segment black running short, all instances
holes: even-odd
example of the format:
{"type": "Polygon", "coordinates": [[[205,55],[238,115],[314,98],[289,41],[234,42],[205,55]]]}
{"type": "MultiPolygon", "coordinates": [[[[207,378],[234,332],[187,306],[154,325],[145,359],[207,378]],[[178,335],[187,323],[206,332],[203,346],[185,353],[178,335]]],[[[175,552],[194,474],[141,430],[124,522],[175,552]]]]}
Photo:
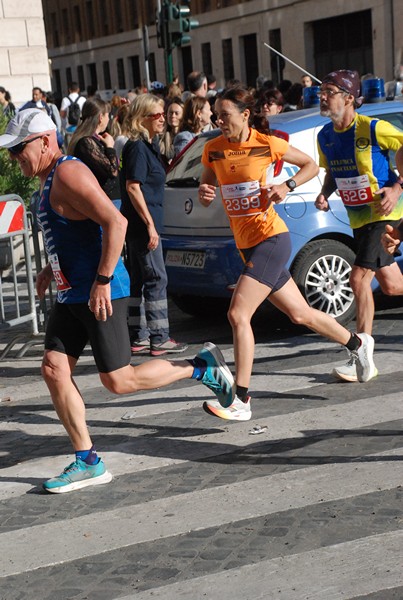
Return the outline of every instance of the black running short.
{"type": "Polygon", "coordinates": [[[245,263],[242,274],[250,277],[256,280],[270,288],[271,292],[275,292],[282,288],[291,277],[290,273],[285,267],[290,256],[291,252],[291,244],[289,232],[285,232],[271,237],[265,240],[252,248],[239,250],[245,263]]]}
{"type": "Polygon", "coordinates": [[[394,261],[394,257],[389,254],[385,251],[381,242],[381,235],[384,233],[386,224],[396,227],[401,221],[381,221],[365,225],[359,228],[353,230],[355,240],[357,244],[356,257],[354,265],[374,271],[386,266],[391,265],[394,261]]]}
{"type": "Polygon", "coordinates": [[[51,312],[46,330],[45,343],[45,349],[57,351],[77,359],[79,358],[88,342],[90,342],[98,371],[102,373],[109,373],[130,364],[131,357],[130,342],[127,321],[127,314],[128,298],[123,298],[112,301],[113,314],[104,321],[98,321],[90,310],[87,304],[82,303],[76,304],[66,304],[56,303],[51,312]]]}

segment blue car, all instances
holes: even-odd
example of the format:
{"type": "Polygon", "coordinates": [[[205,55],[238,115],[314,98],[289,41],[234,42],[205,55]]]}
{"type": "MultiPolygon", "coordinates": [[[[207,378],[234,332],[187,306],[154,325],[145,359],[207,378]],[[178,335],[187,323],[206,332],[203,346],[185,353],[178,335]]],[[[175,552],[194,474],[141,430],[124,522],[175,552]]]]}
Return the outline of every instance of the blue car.
{"type": "MultiPolygon", "coordinates": [[[[168,290],[175,303],[185,312],[195,315],[202,315],[213,307],[226,306],[242,269],[242,262],[236,248],[222,204],[219,198],[207,209],[198,202],[198,186],[202,171],[201,156],[204,144],[213,136],[221,134],[218,129],[200,136],[191,142],[168,172],[166,184],[164,228],[162,238],[169,285],[168,290]]],[[[314,202],[321,189],[325,171],[321,169],[318,176],[289,193],[284,201],[275,207],[289,229],[293,248],[288,267],[306,300],[310,305],[331,315],[344,325],[355,316],[355,302],[349,283],[349,276],[355,255],[355,244],[345,209],[336,191],[330,198],[331,211],[322,212],[315,209],[314,202]]],[[[270,119],[271,127],[288,135],[290,144],[310,155],[318,162],[318,154],[316,142],[318,132],[329,119],[320,116],[318,108],[283,113],[270,119]]],[[[359,110],[362,114],[379,117],[390,122],[403,131],[403,101],[364,104],[359,110]]],[[[278,184],[294,176],[298,167],[285,163],[276,166],[273,182],[278,184]]],[[[373,290],[378,285],[375,280],[373,290]]]]}

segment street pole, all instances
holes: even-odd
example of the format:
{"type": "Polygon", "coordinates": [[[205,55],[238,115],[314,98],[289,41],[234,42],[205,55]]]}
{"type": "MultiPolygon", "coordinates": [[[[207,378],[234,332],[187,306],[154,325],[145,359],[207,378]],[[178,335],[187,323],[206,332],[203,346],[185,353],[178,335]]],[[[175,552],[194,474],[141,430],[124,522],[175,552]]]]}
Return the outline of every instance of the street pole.
{"type": "Polygon", "coordinates": [[[145,64],[146,82],[147,90],[150,90],[151,86],[149,70],[149,46],[148,27],[145,25],[142,30],[143,34],[143,46],[144,50],[145,64]]]}

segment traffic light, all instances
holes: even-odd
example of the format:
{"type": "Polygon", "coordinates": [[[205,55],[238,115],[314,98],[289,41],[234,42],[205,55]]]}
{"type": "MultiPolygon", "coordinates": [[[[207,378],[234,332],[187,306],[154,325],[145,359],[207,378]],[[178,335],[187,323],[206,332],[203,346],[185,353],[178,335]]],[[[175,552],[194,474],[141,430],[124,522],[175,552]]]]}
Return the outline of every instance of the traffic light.
{"type": "Polygon", "coordinates": [[[168,29],[167,27],[169,40],[167,41],[171,43],[171,48],[184,45],[191,41],[191,35],[184,35],[199,26],[198,21],[189,17],[190,11],[190,0],[188,0],[185,5],[169,2],[167,3],[168,29]]]}

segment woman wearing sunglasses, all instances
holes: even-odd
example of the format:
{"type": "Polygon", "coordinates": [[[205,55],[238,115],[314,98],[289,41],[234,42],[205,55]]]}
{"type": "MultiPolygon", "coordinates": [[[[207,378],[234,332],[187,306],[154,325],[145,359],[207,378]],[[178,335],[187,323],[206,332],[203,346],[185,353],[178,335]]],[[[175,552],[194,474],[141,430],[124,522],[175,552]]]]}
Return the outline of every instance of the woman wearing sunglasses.
{"type": "Polygon", "coordinates": [[[169,331],[167,297],[167,279],[160,237],[163,221],[163,210],[165,179],[165,170],[161,158],[159,146],[159,136],[163,133],[165,124],[164,101],[153,94],[142,94],[133,100],[125,121],[128,140],[122,151],[120,176],[122,196],[122,213],[128,220],[126,243],[131,284],[129,310],[129,331],[133,353],[149,349],[154,357],[170,352],[181,352],[187,350],[187,345],[176,342],[170,338],[169,331]]]}

